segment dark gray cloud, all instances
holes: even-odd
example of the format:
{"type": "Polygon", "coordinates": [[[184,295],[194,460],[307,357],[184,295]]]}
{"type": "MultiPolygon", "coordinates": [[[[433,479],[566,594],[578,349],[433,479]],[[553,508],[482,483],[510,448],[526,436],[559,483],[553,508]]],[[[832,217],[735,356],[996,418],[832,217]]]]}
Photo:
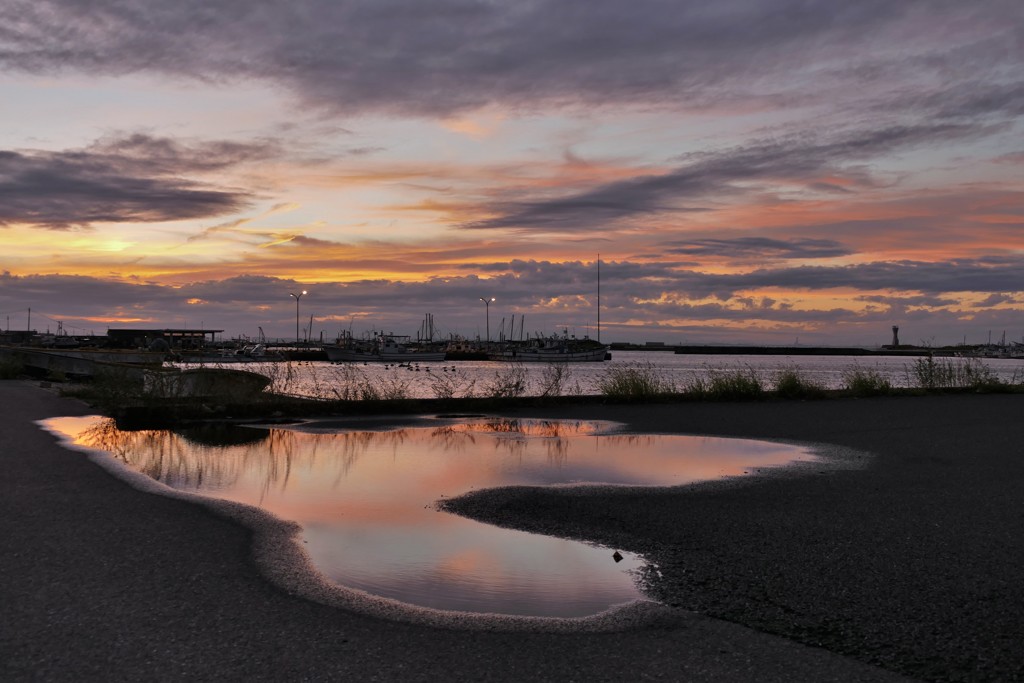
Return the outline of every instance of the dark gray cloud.
{"type": "Polygon", "coordinates": [[[828,258],[849,255],[855,252],[836,240],[800,238],[783,240],[759,237],[742,237],[731,239],[703,239],[681,242],[669,242],[665,244],[665,253],[692,256],[721,256],[739,260],[762,259],[762,260],[828,258]]]}
{"type": "Polygon", "coordinates": [[[803,266],[794,268],[764,269],[736,275],[723,275],[697,279],[697,288],[686,291],[692,296],[717,296],[729,299],[735,292],[750,289],[778,288],[784,290],[799,290],[816,291],[837,288],[850,288],[860,290],[890,290],[938,294],[960,292],[1001,292],[1020,291],[1024,282],[1024,260],[1018,258],[998,265],[987,260],[973,259],[954,260],[946,262],[921,262],[913,261],[879,262],[836,267],[826,266],[803,266]]]}
{"type": "Polygon", "coordinates": [[[997,293],[991,294],[981,301],[974,303],[972,307],[979,308],[987,308],[1004,304],[1017,304],[1021,302],[1020,291],[1015,295],[1011,294],[997,293]]]}
{"type": "Polygon", "coordinates": [[[920,308],[936,308],[954,306],[959,305],[959,300],[948,297],[944,297],[933,295],[867,295],[857,297],[857,300],[879,304],[891,310],[902,311],[920,308]]]}
{"type": "Polygon", "coordinates": [[[169,139],[133,134],[127,137],[104,139],[82,150],[53,151],[0,151],[0,226],[19,223],[54,229],[80,227],[99,222],[152,222],[215,217],[241,209],[254,198],[250,192],[206,184],[188,177],[219,170],[271,156],[277,149],[270,143],[241,144],[230,142],[216,142],[188,145],[169,139]]]}
{"type": "Polygon", "coordinates": [[[616,0],[522,0],[514,3],[473,0],[293,0],[181,0],[159,4],[150,0],[7,0],[0,11],[0,69],[46,73],[61,71],[112,74],[147,72],[193,79],[256,78],[281,82],[309,102],[340,111],[445,114],[490,103],[529,108],[541,104],[673,104],[696,108],[744,101],[785,102],[814,97],[805,80],[821,72],[836,92],[904,77],[902,64],[912,60],[914,72],[961,80],[989,70],[993,60],[1014,58],[1022,12],[1017,0],[981,0],[971,3],[930,0],[835,2],[828,0],[742,0],[714,3],[697,0],[648,0],[639,6],[616,0]]]}
{"type": "Polygon", "coordinates": [[[870,183],[859,168],[848,174],[844,165],[924,145],[978,137],[991,132],[991,126],[954,123],[923,123],[915,125],[895,125],[868,130],[844,131],[819,139],[809,134],[787,135],[718,151],[686,155],[684,164],[669,172],[658,175],[646,175],[605,184],[567,196],[491,204],[488,208],[498,216],[464,225],[468,229],[508,228],[544,231],[591,231],[618,221],[660,213],[676,213],[695,209],[690,203],[714,196],[761,191],[760,183],[781,180],[813,185],[816,177],[823,174],[845,176],[861,186],[870,183]]]}

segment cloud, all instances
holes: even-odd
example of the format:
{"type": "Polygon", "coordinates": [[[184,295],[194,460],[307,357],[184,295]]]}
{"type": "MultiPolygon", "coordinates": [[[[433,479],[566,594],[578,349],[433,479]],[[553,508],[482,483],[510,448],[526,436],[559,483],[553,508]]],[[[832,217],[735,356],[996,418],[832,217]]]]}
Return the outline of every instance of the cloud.
{"type": "MultiPolygon", "coordinates": [[[[510,261],[493,265],[487,277],[473,274],[405,282],[380,278],[345,282],[303,282],[282,278],[250,275],[178,284],[60,275],[18,276],[0,273],[0,310],[9,314],[32,306],[34,320],[61,320],[69,327],[101,330],[131,320],[154,326],[200,326],[253,335],[260,326],[270,335],[293,333],[296,307],[287,293],[305,288],[310,293],[302,299],[303,316],[313,316],[328,339],[352,323],[356,330],[375,328],[410,334],[429,311],[444,334],[474,335],[484,324],[481,296],[496,297],[490,308],[492,331],[504,320],[525,315],[526,329],[542,333],[565,328],[593,334],[598,314],[595,262],[510,261]]],[[[744,340],[769,339],[758,330],[815,331],[840,343],[850,343],[849,332],[861,324],[880,331],[882,344],[889,325],[911,320],[919,337],[952,335],[957,342],[968,329],[982,335],[986,328],[1019,330],[1019,309],[1006,307],[1022,297],[1019,283],[1024,281],[1024,261],[1019,257],[993,260],[875,263],[860,266],[768,269],[730,275],[699,272],[665,263],[602,262],[601,317],[605,330],[617,330],[618,338],[649,339],[654,331],[699,334],[722,342],[733,335],[728,326],[744,329],[744,340]],[[966,307],[954,292],[975,292],[979,304],[966,307]],[[815,307],[800,306],[814,295],[820,296],[815,307]],[[830,293],[852,290],[848,298],[830,293]]]]}
{"type": "Polygon", "coordinates": [[[617,221],[662,213],[671,214],[701,210],[689,203],[716,197],[760,192],[773,182],[788,182],[813,186],[821,175],[849,176],[852,184],[869,185],[859,169],[848,175],[843,165],[927,144],[982,136],[991,131],[990,126],[953,123],[923,123],[915,125],[899,125],[866,130],[844,131],[819,139],[807,134],[795,134],[761,140],[719,151],[689,154],[683,159],[686,163],[665,174],[645,175],[604,184],[574,194],[552,198],[496,203],[490,207],[494,217],[462,225],[466,229],[508,229],[572,232],[599,229],[617,221]]]}
{"type": "Polygon", "coordinates": [[[267,143],[245,144],[219,141],[186,145],[171,139],[132,135],[128,137],[103,139],[84,149],[61,151],[0,151],[0,225],[24,224],[53,229],[84,227],[98,222],[154,222],[213,217],[236,211],[248,205],[254,197],[249,191],[224,188],[189,179],[185,176],[218,171],[244,163],[265,158],[275,153],[275,147],[267,143]]]}
{"type": "Polygon", "coordinates": [[[764,269],[742,274],[719,276],[708,282],[717,285],[704,293],[771,288],[798,290],[818,290],[838,288],[849,288],[864,291],[893,290],[938,294],[960,292],[1001,292],[1020,291],[1024,278],[1024,260],[1018,257],[997,263],[984,259],[959,259],[943,262],[918,262],[914,261],[880,262],[834,267],[818,266],[806,266],[782,269],[764,269]]]}
{"type": "Polygon", "coordinates": [[[833,84],[821,98],[907,76],[903,64],[912,60],[916,72],[959,79],[988,68],[1014,47],[1022,10],[1016,0],[987,0],[970,3],[870,0],[839,5],[828,0],[745,0],[710,4],[701,0],[647,0],[642,8],[615,0],[526,0],[510,3],[475,0],[381,0],[374,2],[323,0],[216,2],[189,0],[157,4],[144,0],[8,0],[0,12],[0,69],[38,73],[75,71],[91,74],[149,73],[201,80],[262,79],[285,85],[307,102],[336,111],[448,116],[489,104],[528,109],[537,106],[630,104],[708,107],[740,102],[782,103],[814,96],[804,85],[807,79],[822,73],[833,84]]]}
{"type": "Polygon", "coordinates": [[[734,259],[760,258],[765,259],[804,259],[837,257],[853,254],[853,250],[834,240],[801,238],[785,240],[759,237],[742,237],[733,239],[702,239],[685,242],[670,242],[665,244],[667,253],[694,256],[723,256],[734,259]]]}
{"type": "Polygon", "coordinates": [[[995,293],[991,294],[984,299],[974,303],[971,305],[976,308],[987,308],[997,306],[1001,304],[1009,304],[1016,305],[1022,302],[1021,291],[1015,295],[1002,293],[995,293]]]}

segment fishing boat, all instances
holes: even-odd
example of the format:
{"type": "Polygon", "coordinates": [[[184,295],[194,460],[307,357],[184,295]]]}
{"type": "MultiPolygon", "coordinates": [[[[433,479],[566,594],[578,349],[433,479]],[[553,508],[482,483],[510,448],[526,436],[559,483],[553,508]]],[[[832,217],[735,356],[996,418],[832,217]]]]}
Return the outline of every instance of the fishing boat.
{"type": "Polygon", "coordinates": [[[250,344],[237,349],[231,348],[223,348],[212,352],[202,351],[188,351],[180,353],[173,359],[177,362],[195,364],[211,364],[269,362],[274,362],[287,360],[283,354],[268,350],[265,344],[250,344]]]}
{"type": "Polygon", "coordinates": [[[543,362],[553,363],[574,362],[601,362],[610,358],[609,347],[586,337],[580,340],[565,334],[561,336],[537,337],[521,342],[508,342],[488,351],[488,359],[495,361],[543,362]]]}
{"type": "Polygon", "coordinates": [[[444,361],[446,354],[445,350],[414,344],[408,335],[377,334],[367,339],[356,339],[345,331],[334,344],[325,344],[323,348],[330,362],[388,362],[398,363],[444,361]]]}

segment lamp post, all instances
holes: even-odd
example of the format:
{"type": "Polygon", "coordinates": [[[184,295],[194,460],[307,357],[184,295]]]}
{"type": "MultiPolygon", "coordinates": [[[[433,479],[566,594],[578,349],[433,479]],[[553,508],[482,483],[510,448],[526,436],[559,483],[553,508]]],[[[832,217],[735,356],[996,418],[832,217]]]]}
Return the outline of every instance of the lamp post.
{"type": "Polygon", "coordinates": [[[496,301],[493,297],[489,299],[482,297],[478,298],[485,303],[486,309],[486,340],[489,344],[489,303],[496,301]]]}
{"type": "Polygon", "coordinates": [[[301,338],[299,332],[299,301],[303,295],[307,294],[307,291],[303,290],[300,294],[290,293],[290,296],[295,298],[296,302],[296,341],[298,345],[301,341],[301,338]]]}

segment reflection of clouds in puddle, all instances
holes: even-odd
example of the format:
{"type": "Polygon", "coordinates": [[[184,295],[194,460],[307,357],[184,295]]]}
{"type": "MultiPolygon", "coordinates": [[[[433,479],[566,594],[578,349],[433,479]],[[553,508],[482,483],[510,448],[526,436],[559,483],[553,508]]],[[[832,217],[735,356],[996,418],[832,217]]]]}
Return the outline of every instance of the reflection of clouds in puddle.
{"type": "Polygon", "coordinates": [[[482,570],[492,572],[498,570],[498,565],[494,558],[489,556],[477,547],[470,549],[462,549],[452,555],[442,558],[433,571],[440,575],[450,577],[457,577],[465,575],[471,576],[480,574],[482,570]]]}
{"type": "Polygon", "coordinates": [[[177,489],[203,493],[259,507],[302,526],[306,547],[316,566],[339,583],[374,594],[435,608],[486,612],[513,609],[513,613],[574,615],[593,614],[617,604],[642,597],[630,576],[643,562],[633,555],[617,566],[608,549],[496,527],[437,511],[434,502],[478,489],[514,485],[568,485],[589,483],[665,486],[740,474],[745,470],[810,458],[808,450],[789,445],[702,437],[622,434],[607,422],[483,418],[462,420],[407,419],[405,426],[386,431],[378,421],[367,431],[365,421],[342,427],[340,422],[257,428],[219,425],[211,430],[120,432],[111,420],[60,418],[47,425],[70,436],[78,446],[107,451],[132,468],[177,489]]]}

